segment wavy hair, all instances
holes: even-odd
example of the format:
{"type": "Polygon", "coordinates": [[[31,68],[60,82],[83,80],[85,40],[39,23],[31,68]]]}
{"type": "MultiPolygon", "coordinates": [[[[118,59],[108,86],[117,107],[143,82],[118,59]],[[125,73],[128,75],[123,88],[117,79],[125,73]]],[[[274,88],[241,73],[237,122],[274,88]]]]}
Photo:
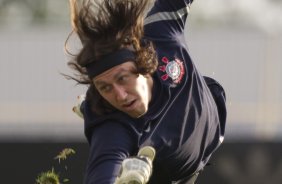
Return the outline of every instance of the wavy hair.
{"type": "Polygon", "coordinates": [[[86,97],[91,103],[92,110],[98,114],[102,114],[114,110],[112,106],[103,99],[99,94],[90,78],[87,74],[85,66],[93,62],[97,62],[101,58],[106,55],[117,50],[125,47],[130,49],[134,52],[136,57],[135,62],[137,68],[137,72],[144,75],[153,73],[157,67],[157,57],[152,43],[143,40],[143,22],[145,12],[151,0],[83,0],[79,2],[76,0],[70,0],[71,22],[73,29],[66,41],[65,46],[66,52],[72,56],[72,60],[67,64],[76,72],[74,76],[64,75],[69,79],[73,79],[79,84],[89,85],[89,89],[86,97]],[[78,54],[72,54],[68,51],[67,47],[69,39],[73,33],[77,34],[82,44],[82,47],[78,54]]]}

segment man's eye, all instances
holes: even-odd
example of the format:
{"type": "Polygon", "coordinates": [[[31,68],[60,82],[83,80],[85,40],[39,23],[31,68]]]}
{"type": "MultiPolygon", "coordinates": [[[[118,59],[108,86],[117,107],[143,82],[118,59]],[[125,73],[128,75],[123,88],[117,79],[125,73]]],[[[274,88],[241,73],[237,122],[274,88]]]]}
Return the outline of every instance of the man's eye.
{"type": "Polygon", "coordinates": [[[110,86],[106,85],[107,86],[103,86],[99,88],[100,91],[105,92],[110,91],[110,86]]]}
{"type": "Polygon", "coordinates": [[[127,75],[122,75],[124,76],[120,76],[118,80],[121,82],[127,81],[128,77],[127,75]]]}

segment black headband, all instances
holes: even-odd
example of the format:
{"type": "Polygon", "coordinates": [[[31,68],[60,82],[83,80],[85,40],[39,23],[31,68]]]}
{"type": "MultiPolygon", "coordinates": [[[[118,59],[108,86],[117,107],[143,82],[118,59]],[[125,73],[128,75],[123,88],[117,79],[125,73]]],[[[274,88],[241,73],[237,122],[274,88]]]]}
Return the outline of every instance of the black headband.
{"type": "Polygon", "coordinates": [[[93,62],[85,66],[89,77],[92,78],[93,78],[109,69],[113,67],[121,64],[128,61],[133,61],[135,60],[135,56],[134,52],[126,48],[125,48],[118,50],[107,55],[103,57],[98,61],[93,62]]]}

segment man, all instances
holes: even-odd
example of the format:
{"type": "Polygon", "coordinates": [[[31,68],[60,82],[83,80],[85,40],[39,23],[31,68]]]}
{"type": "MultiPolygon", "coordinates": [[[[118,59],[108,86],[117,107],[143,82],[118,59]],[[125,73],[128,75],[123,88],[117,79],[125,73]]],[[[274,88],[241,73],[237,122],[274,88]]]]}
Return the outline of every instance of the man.
{"type": "Polygon", "coordinates": [[[90,150],[85,179],[85,183],[111,184],[124,175],[125,163],[137,163],[146,167],[146,161],[135,159],[139,149],[148,146],[154,150],[155,158],[152,164],[153,172],[144,169],[143,173],[151,175],[148,183],[153,184],[187,184],[194,183],[199,173],[207,163],[211,155],[223,141],[226,117],[224,89],[213,79],[201,76],[190,58],[184,37],[184,28],[192,0],[156,0],[144,20],[143,17],[149,2],[145,0],[124,0],[84,1],[79,5],[75,0],[71,0],[72,22],[74,30],[78,35],[82,43],[82,49],[69,65],[79,72],[78,78],[70,77],[80,83],[89,85],[85,101],[82,106],[82,112],[85,122],[85,134],[90,145],[90,150]]]}

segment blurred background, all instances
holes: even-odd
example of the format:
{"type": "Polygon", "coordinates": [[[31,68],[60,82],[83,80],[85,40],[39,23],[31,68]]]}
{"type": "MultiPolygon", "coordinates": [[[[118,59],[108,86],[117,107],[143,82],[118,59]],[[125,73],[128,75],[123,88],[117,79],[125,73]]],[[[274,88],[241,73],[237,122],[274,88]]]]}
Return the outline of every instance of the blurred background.
{"type": "MultiPolygon", "coordinates": [[[[282,183],[282,62],[282,0],[196,0],[192,5],[187,24],[186,38],[193,59],[203,75],[211,76],[219,81],[226,89],[228,114],[225,142],[214,155],[211,161],[212,166],[207,167],[199,178],[198,183],[227,184],[278,184],[282,183]]],[[[86,88],[64,78],[60,73],[73,74],[67,66],[69,58],[64,51],[64,44],[71,30],[69,19],[68,0],[0,0],[0,160],[0,175],[2,183],[35,183],[35,179],[39,173],[48,169],[62,167],[61,176],[65,173],[70,180],[68,183],[82,183],[84,170],[88,152],[88,147],[83,132],[83,121],[72,112],[72,108],[77,102],[77,96],[85,93],[86,88]],[[60,165],[53,159],[62,149],[68,147],[75,149],[76,155],[71,159],[67,170],[65,165],[60,165]]]]}

